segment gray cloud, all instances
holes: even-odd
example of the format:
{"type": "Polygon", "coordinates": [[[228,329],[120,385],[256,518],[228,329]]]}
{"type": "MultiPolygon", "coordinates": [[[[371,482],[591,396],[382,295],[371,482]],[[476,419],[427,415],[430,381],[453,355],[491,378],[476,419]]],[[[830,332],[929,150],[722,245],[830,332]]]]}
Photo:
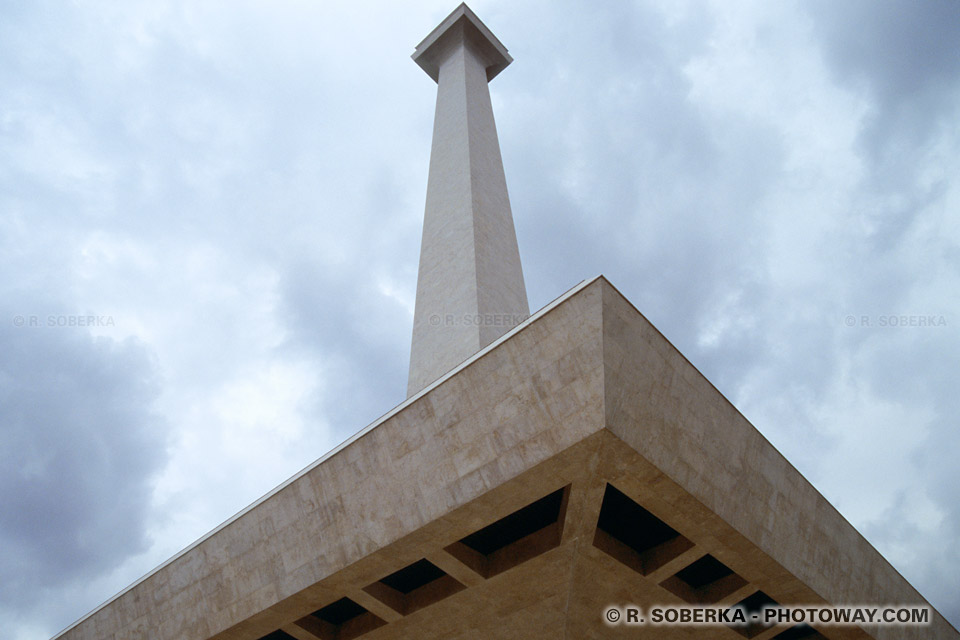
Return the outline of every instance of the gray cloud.
{"type": "Polygon", "coordinates": [[[4,305],[0,336],[0,431],[0,571],[4,576],[0,589],[3,607],[37,607],[41,590],[89,579],[116,567],[127,557],[147,548],[145,523],[151,500],[151,481],[166,459],[162,423],[150,408],[158,390],[154,364],[141,344],[91,337],[84,328],[48,327],[48,316],[40,316],[37,327],[14,327],[14,314],[4,305]]]}
{"type": "Polygon", "coordinates": [[[810,2],[809,12],[830,69],[844,86],[868,99],[858,143],[869,168],[858,207],[871,229],[869,241],[883,251],[896,246],[915,226],[919,209],[941,200],[950,183],[950,176],[930,166],[943,163],[944,148],[938,148],[934,141],[955,135],[955,124],[960,105],[960,60],[954,43],[960,40],[960,4],[947,0],[856,2],[810,2]]]}
{"type": "MultiPolygon", "coordinates": [[[[529,288],[544,301],[583,278],[603,272],[722,387],[731,388],[742,367],[712,364],[722,355],[698,348],[697,336],[710,309],[730,295],[761,296],[762,265],[755,263],[757,235],[742,231],[763,226],[761,203],[777,177],[782,155],[779,139],[762,123],[733,117],[717,123],[714,115],[690,99],[690,83],[683,69],[704,48],[704,37],[714,26],[708,18],[695,14],[673,24],[648,5],[634,3],[599,7],[570,2],[561,9],[528,8],[527,15],[513,16],[514,24],[523,25],[534,19],[549,21],[541,30],[516,36],[520,43],[542,56],[527,66],[548,58],[550,68],[523,68],[522,48],[515,66],[492,86],[503,95],[503,107],[498,115],[508,175],[529,288]],[[573,24],[581,29],[576,37],[584,46],[558,47],[551,41],[573,24]]],[[[744,360],[744,342],[756,333],[743,333],[739,345],[726,345],[744,360]]]]}
{"type": "MultiPolygon", "coordinates": [[[[398,304],[377,291],[374,283],[366,275],[348,279],[333,278],[321,264],[296,264],[286,273],[283,284],[283,314],[290,330],[289,341],[282,347],[313,358],[322,372],[323,383],[313,401],[315,414],[327,421],[340,439],[344,439],[401,402],[405,397],[411,323],[407,312],[398,304]]],[[[363,262],[353,265],[362,273],[363,262]]]]}
{"type": "Polygon", "coordinates": [[[921,143],[949,118],[949,111],[956,107],[958,97],[957,80],[960,75],[960,60],[954,44],[960,39],[960,6],[949,0],[926,0],[919,2],[892,0],[877,2],[856,0],[848,2],[809,2],[811,15],[833,69],[842,82],[870,92],[877,100],[862,141],[876,153],[893,139],[905,139],[916,144],[921,143]]]}

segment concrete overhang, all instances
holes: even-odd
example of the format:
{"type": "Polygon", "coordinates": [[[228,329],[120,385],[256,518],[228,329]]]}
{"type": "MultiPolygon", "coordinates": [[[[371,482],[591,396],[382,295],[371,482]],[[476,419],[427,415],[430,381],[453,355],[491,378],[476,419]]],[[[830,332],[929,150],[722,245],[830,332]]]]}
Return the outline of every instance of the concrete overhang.
{"type": "Polygon", "coordinates": [[[278,640],[381,640],[405,638],[697,638],[850,638],[960,638],[960,634],[934,610],[929,626],[827,627],[801,635],[787,624],[768,628],[607,626],[601,617],[608,606],[709,604],[719,607],[768,600],[785,605],[929,605],[783,457],[612,285],[601,277],[584,282],[59,636],[64,640],[278,640]]]}

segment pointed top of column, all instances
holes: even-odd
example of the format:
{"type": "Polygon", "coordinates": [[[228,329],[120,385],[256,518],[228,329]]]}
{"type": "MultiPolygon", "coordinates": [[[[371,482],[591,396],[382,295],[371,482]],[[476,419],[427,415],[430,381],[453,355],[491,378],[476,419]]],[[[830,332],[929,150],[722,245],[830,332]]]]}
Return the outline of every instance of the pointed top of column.
{"type": "Polygon", "coordinates": [[[491,80],[513,61],[506,48],[466,4],[462,3],[445,19],[418,45],[411,57],[434,81],[438,81],[440,63],[447,52],[454,45],[465,39],[469,40],[483,57],[486,64],[487,80],[491,80]]]}

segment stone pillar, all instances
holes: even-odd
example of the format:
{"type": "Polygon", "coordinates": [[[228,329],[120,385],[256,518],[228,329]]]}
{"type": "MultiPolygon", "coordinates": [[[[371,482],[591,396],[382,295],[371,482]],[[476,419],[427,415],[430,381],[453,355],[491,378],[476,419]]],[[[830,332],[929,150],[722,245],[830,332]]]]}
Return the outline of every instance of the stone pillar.
{"type": "Polygon", "coordinates": [[[505,48],[465,5],[461,5],[418,46],[412,58],[438,83],[438,89],[418,277],[408,388],[409,397],[511,329],[530,314],[488,86],[488,82],[512,61],[505,48]]]}

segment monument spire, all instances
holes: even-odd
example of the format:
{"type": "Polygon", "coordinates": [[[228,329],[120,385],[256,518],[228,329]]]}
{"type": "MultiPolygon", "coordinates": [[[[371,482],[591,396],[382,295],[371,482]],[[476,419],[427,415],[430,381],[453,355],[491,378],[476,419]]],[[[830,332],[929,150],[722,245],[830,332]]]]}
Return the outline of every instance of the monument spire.
{"type": "Polygon", "coordinates": [[[438,85],[417,288],[408,388],[410,397],[518,324],[530,314],[488,86],[488,82],[513,61],[506,49],[465,4],[460,5],[417,46],[412,58],[438,85]]]}

